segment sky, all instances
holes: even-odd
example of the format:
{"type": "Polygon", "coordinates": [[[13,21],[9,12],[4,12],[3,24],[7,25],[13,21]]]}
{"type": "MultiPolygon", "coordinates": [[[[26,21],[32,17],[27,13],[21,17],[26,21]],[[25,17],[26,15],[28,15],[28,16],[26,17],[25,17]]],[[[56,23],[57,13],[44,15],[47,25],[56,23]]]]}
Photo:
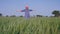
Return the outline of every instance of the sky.
{"type": "Polygon", "coordinates": [[[4,16],[9,15],[9,16],[14,15],[19,16],[23,15],[24,17],[24,12],[17,12],[17,10],[21,10],[25,9],[25,6],[28,5],[30,9],[35,10],[31,12],[30,13],[31,16],[36,15],[51,16],[52,15],[52,11],[57,10],[59,10],[60,12],[60,0],[0,0],[0,14],[1,12],[4,16]]]}

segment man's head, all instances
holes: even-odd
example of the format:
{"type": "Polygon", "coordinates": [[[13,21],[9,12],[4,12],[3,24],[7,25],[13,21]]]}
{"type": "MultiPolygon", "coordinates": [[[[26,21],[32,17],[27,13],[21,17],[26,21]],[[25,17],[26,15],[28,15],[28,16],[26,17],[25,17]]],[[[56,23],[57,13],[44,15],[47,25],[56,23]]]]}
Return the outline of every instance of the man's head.
{"type": "Polygon", "coordinates": [[[27,9],[28,11],[29,8],[27,4],[25,7],[25,9],[27,9]]]}

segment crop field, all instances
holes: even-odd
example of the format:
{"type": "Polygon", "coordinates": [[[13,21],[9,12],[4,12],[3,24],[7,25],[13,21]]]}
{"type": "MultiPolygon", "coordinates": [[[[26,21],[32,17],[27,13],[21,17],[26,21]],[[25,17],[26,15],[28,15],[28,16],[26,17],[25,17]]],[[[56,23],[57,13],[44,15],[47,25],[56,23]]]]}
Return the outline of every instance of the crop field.
{"type": "Polygon", "coordinates": [[[0,17],[0,34],[60,34],[60,17],[34,17],[33,19],[33,17],[29,19],[26,19],[22,17],[0,17]]]}

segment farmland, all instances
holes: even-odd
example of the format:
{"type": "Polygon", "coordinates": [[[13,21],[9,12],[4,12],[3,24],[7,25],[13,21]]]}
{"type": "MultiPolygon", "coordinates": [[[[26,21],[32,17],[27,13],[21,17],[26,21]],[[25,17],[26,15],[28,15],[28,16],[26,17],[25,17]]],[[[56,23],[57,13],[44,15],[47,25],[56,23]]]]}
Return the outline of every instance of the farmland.
{"type": "Polygon", "coordinates": [[[0,34],[60,34],[60,18],[58,17],[38,17],[27,19],[26,19],[22,17],[0,17],[0,34]]]}

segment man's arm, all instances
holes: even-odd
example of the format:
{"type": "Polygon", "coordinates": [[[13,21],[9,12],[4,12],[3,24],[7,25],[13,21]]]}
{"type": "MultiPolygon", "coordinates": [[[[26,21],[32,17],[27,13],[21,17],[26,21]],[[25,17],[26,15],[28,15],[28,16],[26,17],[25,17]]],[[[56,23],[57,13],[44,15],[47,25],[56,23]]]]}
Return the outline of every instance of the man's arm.
{"type": "Polygon", "coordinates": [[[24,10],[21,10],[21,12],[25,12],[25,8],[24,10]]]}
{"type": "Polygon", "coordinates": [[[30,9],[29,11],[34,11],[30,9]]]}

